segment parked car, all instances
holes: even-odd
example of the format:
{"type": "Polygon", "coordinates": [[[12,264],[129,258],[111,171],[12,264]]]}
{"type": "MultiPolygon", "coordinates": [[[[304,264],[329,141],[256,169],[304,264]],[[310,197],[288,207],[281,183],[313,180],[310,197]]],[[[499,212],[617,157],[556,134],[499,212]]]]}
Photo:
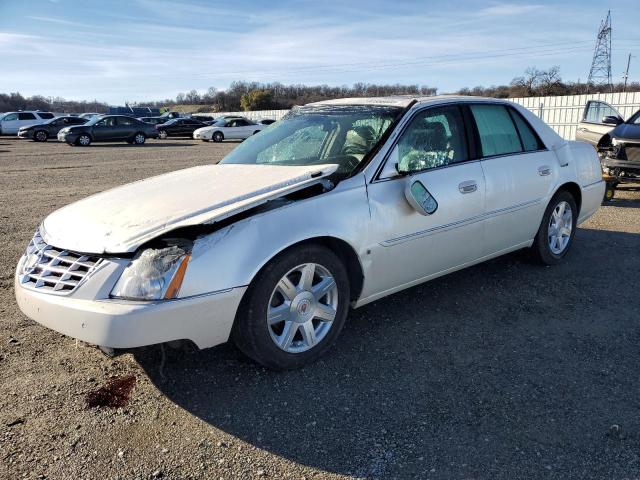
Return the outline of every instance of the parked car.
{"type": "Polygon", "coordinates": [[[167,119],[162,117],[140,117],[142,118],[138,118],[138,120],[154,125],[158,125],[159,124],[164,123],[168,120],[167,119]]]}
{"type": "MultiPolygon", "coordinates": [[[[318,358],[337,340],[351,305],[356,308],[417,284],[524,247],[545,265],[561,263],[573,244],[576,227],[598,210],[604,191],[598,156],[589,144],[565,141],[526,108],[503,100],[460,97],[344,99],[321,102],[296,109],[272,127],[240,144],[219,163],[177,171],[96,194],[52,213],[41,224],[16,267],[15,288],[18,305],[27,316],[56,331],[103,347],[128,348],[182,339],[192,340],[201,349],[233,339],[244,354],[273,369],[297,368],[318,358]]],[[[550,270],[550,283],[558,281],[550,270]]]]}
{"type": "Polygon", "coordinates": [[[596,147],[601,155],[603,169],[606,173],[618,177],[640,177],[640,110],[636,111],[626,122],[617,110],[608,103],[601,101],[589,101],[585,107],[583,118],[578,127],[575,139],[586,141],[596,147]]]}
{"type": "Polygon", "coordinates": [[[208,125],[213,124],[216,120],[216,118],[212,116],[197,114],[199,115],[193,115],[191,118],[202,122],[208,125]]]}
{"type": "Polygon", "coordinates": [[[59,141],[63,141],[71,145],[89,146],[92,142],[112,142],[125,141],[131,144],[144,144],[147,138],[157,138],[158,134],[153,125],[148,124],[134,118],[128,116],[114,115],[105,115],[94,118],[83,125],[66,127],[60,130],[57,137],[59,141]]]}
{"type": "Polygon", "coordinates": [[[268,125],[258,124],[253,122],[245,118],[232,117],[219,120],[212,125],[198,129],[193,132],[193,138],[208,141],[220,142],[226,139],[245,139],[263,130],[268,125]]]}
{"type": "Polygon", "coordinates": [[[21,111],[19,112],[9,112],[5,114],[0,121],[0,134],[8,135],[13,134],[13,135],[17,134],[20,128],[38,123],[54,118],[54,114],[50,112],[32,111],[21,111]]]}
{"type": "Polygon", "coordinates": [[[79,117],[69,116],[63,116],[61,117],[56,117],[45,122],[28,126],[21,127],[18,132],[18,138],[33,139],[31,140],[42,142],[46,141],[50,138],[56,138],[59,131],[63,128],[75,125],[82,125],[89,121],[88,119],[79,117]]]}
{"type": "Polygon", "coordinates": [[[194,131],[206,126],[206,124],[200,121],[189,118],[176,118],[170,120],[165,123],[159,124],[155,126],[161,139],[165,139],[168,137],[192,137],[194,131]]]}
{"type": "Polygon", "coordinates": [[[83,113],[79,115],[79,117],[84,118],[88,120],[90,120],[94,118],[102,115],[103,114],[92,112],[86,112],[88,113],[83,113]]]}

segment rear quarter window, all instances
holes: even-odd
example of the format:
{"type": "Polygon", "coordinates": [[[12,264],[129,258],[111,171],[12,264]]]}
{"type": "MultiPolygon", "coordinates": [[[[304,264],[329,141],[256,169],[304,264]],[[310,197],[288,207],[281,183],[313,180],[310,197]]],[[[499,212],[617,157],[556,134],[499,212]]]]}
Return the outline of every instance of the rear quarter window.
{"type": "Polygon", "coordinates": [[[45,119],[50,119],[54,118],[54,114],[50,113],[43,112],[39,112],[38,115],[40,118],[45,119]]]}
{"type": "Polygon", "coordinates": [[[520,136],[525,151],[534,151],[544,149],[544,145],[528,122],[524,119],[520,113],[514,109],[509,109],[520,136]]]}

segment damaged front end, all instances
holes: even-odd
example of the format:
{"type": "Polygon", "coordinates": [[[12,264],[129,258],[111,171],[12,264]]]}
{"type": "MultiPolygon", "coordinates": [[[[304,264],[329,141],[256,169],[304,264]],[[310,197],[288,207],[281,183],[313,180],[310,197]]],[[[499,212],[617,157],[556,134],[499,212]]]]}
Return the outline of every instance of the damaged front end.
{"type": "Polygon", "coordinates": [[[614,137],[604,145],[600,149],[603,171],[607,175],[617,177],[640,178],[640,140],[634,139],[619,139],[614,137]]]}

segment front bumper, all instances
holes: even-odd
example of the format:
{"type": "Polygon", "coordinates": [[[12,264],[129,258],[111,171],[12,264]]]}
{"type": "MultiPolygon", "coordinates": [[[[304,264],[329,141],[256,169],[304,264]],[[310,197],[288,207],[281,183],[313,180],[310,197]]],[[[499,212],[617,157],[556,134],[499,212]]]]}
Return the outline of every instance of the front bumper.
{"type": "Polygon", "coordinates": [[[74,143],[77,139],[77,135],[69,134],[71,133],[58,133],[57,138],[58,141],[61,142],[74,143]]]}
{"type": "Polygon", "coordinates": [[[22,130],[20,131],[19,131],[17,136],[20,138],[25,139],[29,139],[33,138],[33,131],[29,130],[24,131],[22,130]]]}
{"type": "MultiPolygon", "coordinates": [[[[70,337],[101,346],[115,348],[131,348],[177,340],[191,339],[199,348],[213,347],[228,340],[238,307],[247,287],[240,287],[187,298],[154,302],[139,302],[114,299],[96,299],[76,298],[72,295],[64,296],[38,292],[22,286],[16,274],[14,284],[17,303],[24,314],[42,325],[70,337]]],[[[17,267],[20,272],[24,256],[17,267]]]]}
{"type": "Polygon", "coordinates": [[[194,139],[205,140],[211,140],[212,136],[212,132],[194,132],[193,137],[194,139]]]}

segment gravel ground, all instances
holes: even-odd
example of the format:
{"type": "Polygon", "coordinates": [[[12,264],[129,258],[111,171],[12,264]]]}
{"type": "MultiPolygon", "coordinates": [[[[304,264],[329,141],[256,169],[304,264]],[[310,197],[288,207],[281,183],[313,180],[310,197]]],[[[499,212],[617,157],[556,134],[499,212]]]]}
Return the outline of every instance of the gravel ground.
{"type": "Polygon", "coordinates": [[[345,478],[500,479],[528,478],[625,479],[640,478],[640,422],[638,276],[640,269],[640,186],[623,186],[617,199],[579,229],[572,252],[560,267],[544,268],[531,264],[523,253],[515,253],[411,289],[352,312],[337,345],[324,360],[302,370],[283,373],[269,372],[244,359],[230,344],[199,352],[156,347],[141,349],[110,359],[96,349],[36,325],[21,314],[14,301],[13,268],[40,220],[56,208],[100,190],[167,171],[217,161],[235,145],[197,143],[187,140],[151,141],[145,147],[103,144],[79,149],[55,143],[39,144],[0,136],[0,329],[0,478],[110,479],[115,478],[278,478],[306,479],[345,478]],[[117,408],[88,407],[106,396],[127,405],[117,408]]]}

